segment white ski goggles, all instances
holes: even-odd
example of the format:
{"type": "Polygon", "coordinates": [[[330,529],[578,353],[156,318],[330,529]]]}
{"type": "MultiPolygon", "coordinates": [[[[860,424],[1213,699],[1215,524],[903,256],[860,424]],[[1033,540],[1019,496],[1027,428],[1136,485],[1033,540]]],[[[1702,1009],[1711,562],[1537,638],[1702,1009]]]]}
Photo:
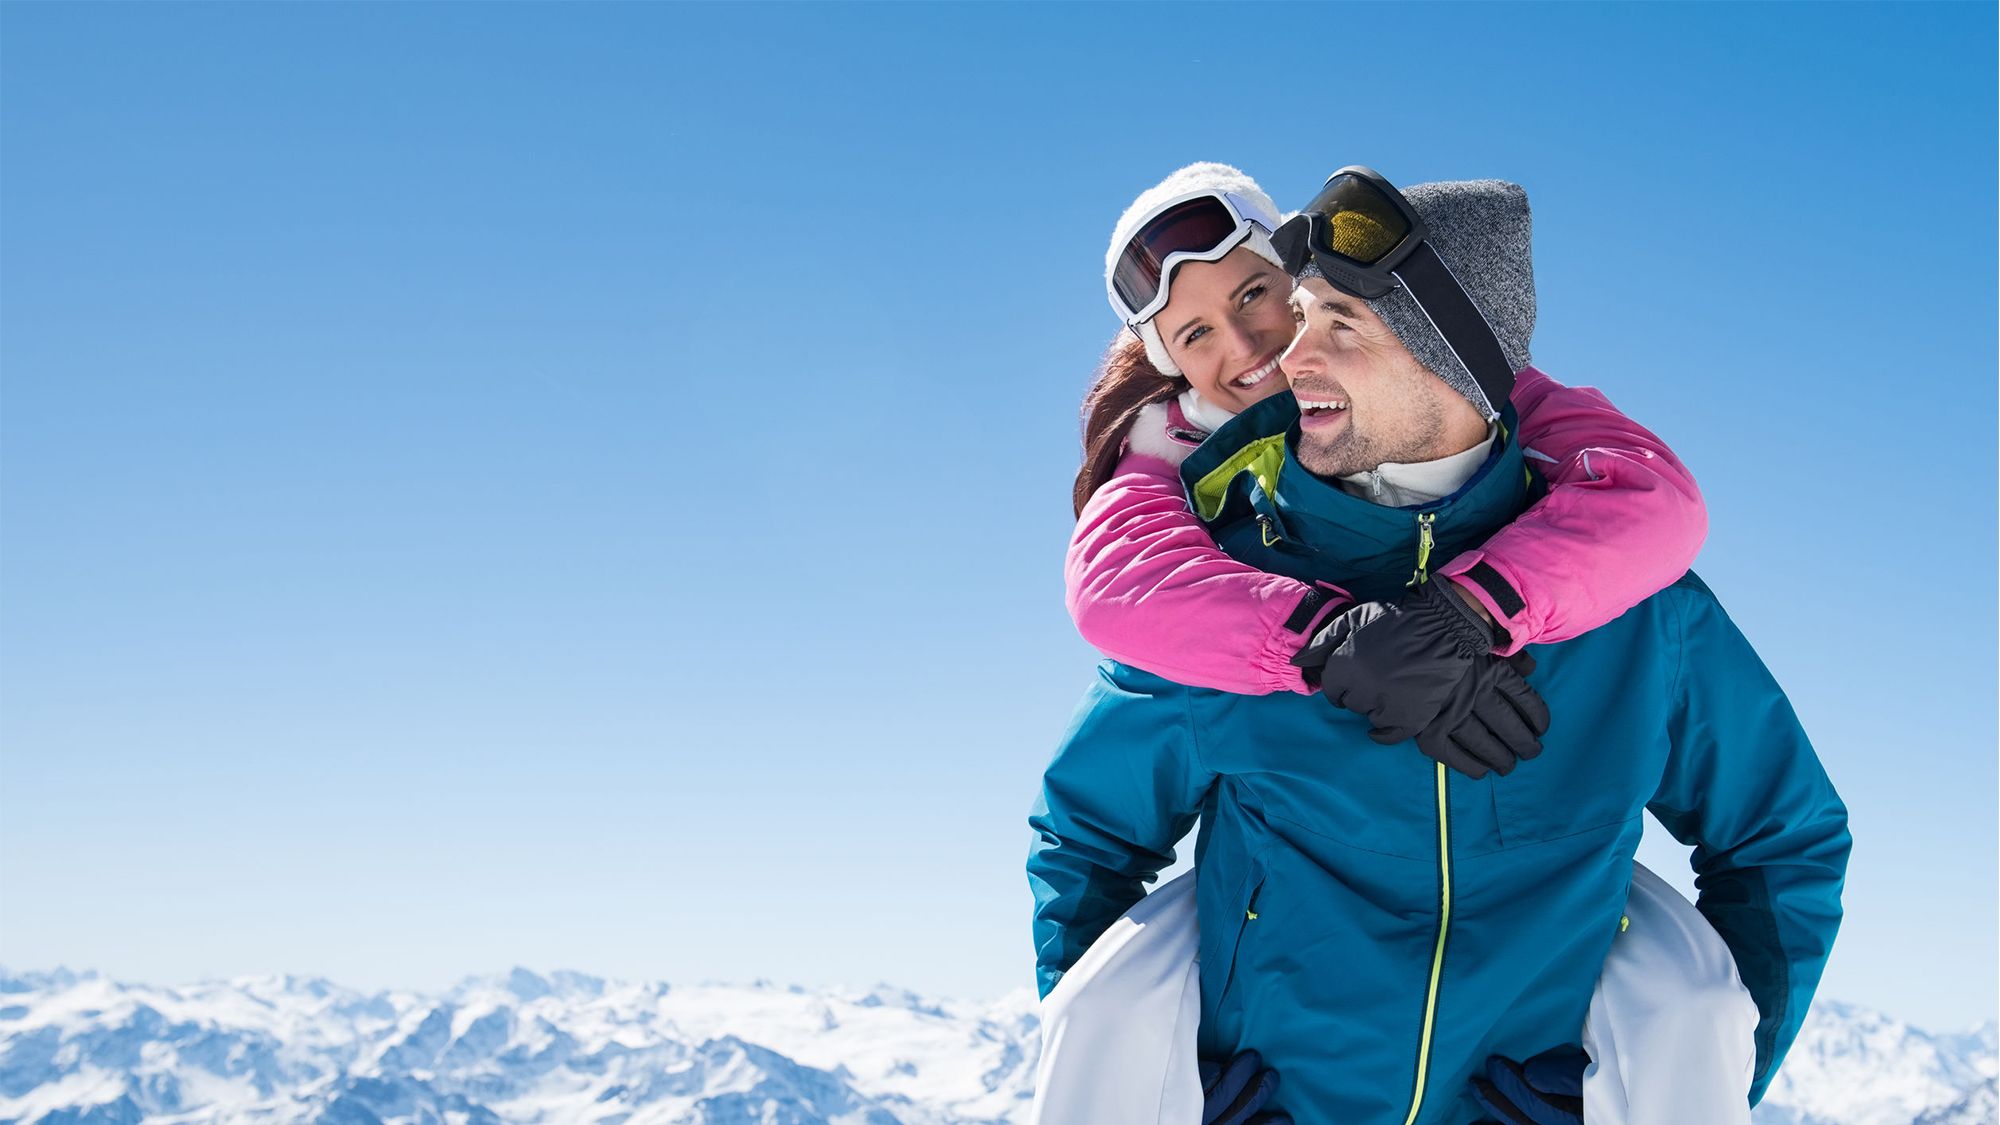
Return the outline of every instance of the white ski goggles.
{"type": "Polygon", "coordinates": [[[1277,217],[1235,193],[1207,190],[1185,194],[1163,202],[1127,243],[1108,279],[1108,295],[1114,310],[1129,328],[1150,321],[1169,301],[1169,284],[1173,270],[1186,261],[1212,262],[1220,259],[1243,242],[1254,229],[1269,235],[1277,228],[1277,217]]]}

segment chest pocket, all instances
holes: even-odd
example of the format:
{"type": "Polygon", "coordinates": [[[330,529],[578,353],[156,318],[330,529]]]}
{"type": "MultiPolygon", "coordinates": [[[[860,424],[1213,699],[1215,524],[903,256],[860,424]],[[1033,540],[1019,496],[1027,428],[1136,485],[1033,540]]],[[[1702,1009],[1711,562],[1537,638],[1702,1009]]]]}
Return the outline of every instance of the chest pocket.
{"type": "Polygon", "coordinates": [[[1658,787],[1668,754],[1668,703],[1656,652],[1622,660],[1615,651],[1596,652],[1581,638],[1546,650],[1536,646],[1537,670],[1529,679],[1550,706],[1551,724],[1541,756],[1521,763],[1509,776],[1490,778],[1500,843],[1508,848],[1571,836],[1640,816],[1658,787]]]}

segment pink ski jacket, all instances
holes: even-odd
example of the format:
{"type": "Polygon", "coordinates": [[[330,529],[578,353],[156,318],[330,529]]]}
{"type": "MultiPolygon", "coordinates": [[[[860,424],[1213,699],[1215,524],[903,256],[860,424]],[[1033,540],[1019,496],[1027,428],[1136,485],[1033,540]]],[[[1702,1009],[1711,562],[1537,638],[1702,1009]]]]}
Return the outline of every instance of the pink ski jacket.
{"type": "MultiPolygon", "coordinates": [[[[1068,549],[1065,572],[1068,607],[1082,636],[1109,657],[1186,685],[1240,693],[1313,692],[1290,661],[1323,620],[1351,601],[1342,591],[1260,571],[1221,552],[1189,506],[1176,466],[1203,436],[1170,405],[1165,417],[1150,409],[1138,425],[1164,425],[1165,435],[1135,434],[1112,477],[1095,493],[1081,514],[1068,549]]],[[[1531,366],[1519,373],[1512,397],[1523,446],[1551,487],[1547,495],[1483,544],[1436,569],[1485,606],[1511,637],[1503,656],[1529,644],[1563,641],[1605,624],[1678,579],[1689,568],[1707,533],[1707,510],[1690,472],[1658,437],[1623,415],[1595,388],[1563,386],[1531,366]]]]}

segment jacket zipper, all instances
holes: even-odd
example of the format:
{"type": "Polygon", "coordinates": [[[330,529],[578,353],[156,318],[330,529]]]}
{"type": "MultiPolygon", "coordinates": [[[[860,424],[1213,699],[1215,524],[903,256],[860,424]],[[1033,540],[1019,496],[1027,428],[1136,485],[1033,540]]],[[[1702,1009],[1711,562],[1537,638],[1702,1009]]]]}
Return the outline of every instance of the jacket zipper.
{"type": "Polygon", "coordinates": [[[1415,571],[1405,586],[1414,587],[1426,580],[1428,562],[1434,545],[1433,528],[1436,513],[1421,513],[1416,516],[1419,534],[1417,564],[1415,571]]]}
{"type": "MultiPolygon", "coordinates": [[[[1414,1125],[1424,1102],[1429,1056],[1434,1034],[1443,961],[1449,929],[1452,901],[1447,767],[1441,762],[1435,765],[1436,808],[1438,829],[1440,914],[1429,980],[1411,1105],[1404,1125],[1414,1125]]],[[[1419,532],[1417,567],[1409,585],[1414,586],[1426,580],[1428,563],[1434,545],[1433,526],[1436,513],[1420,513],[1417,517],[1419,532]]]]}
{"type": "Polygon", "coordinates": [[[1439,762],[1435,768],[1438,829],[1439,833],[1440,915],[1427,994],[1424,1020],[1418,1055],[1412,1103],[1404,1125],[1414,1125],[1424,1101],[1429,1057],[1434,1031],[1443,960],[1450,923],[1452,900],[1447,768],[1439,762]]]}
{"type": "Polygon", "coordinates": [[[1245,904],[1245,916],[1237,931],[1235,942],[1231,949],[1229,967],[1226,974],[1221,996],[1226,997],[1232,985],[1242,944],[1246,937],[1249,924],[1258,919],[1259,915],[1255,908],[1266,880],[1260,876],[1252,887],[1250,894],[1245,904]]]}

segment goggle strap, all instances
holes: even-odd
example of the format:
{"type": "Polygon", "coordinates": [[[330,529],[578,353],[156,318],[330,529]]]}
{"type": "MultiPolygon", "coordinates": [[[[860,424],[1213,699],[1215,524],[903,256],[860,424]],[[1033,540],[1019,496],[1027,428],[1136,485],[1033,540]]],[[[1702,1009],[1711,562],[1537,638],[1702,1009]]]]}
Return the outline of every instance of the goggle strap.
{"type": "Polygon", "coordinates": [[[1268,213],[1252,201],[1235,193],[1226,191],[1218,193],[1233,210],[1238,218],[1254,223],[1268,234],[1273,232],[1278,224],[1277,217],[1268,213]]]}
{"type": "Polygon", "coordinates": [[[1498,414],[1500,406],[1509,400],[1515,376],[1494,330],[1443,261],[1427,241],[1417,245],[1406,260],[1399,264],[1393,274],[1428,318],[1488,399],[1489,414],[1498,414]]]}

